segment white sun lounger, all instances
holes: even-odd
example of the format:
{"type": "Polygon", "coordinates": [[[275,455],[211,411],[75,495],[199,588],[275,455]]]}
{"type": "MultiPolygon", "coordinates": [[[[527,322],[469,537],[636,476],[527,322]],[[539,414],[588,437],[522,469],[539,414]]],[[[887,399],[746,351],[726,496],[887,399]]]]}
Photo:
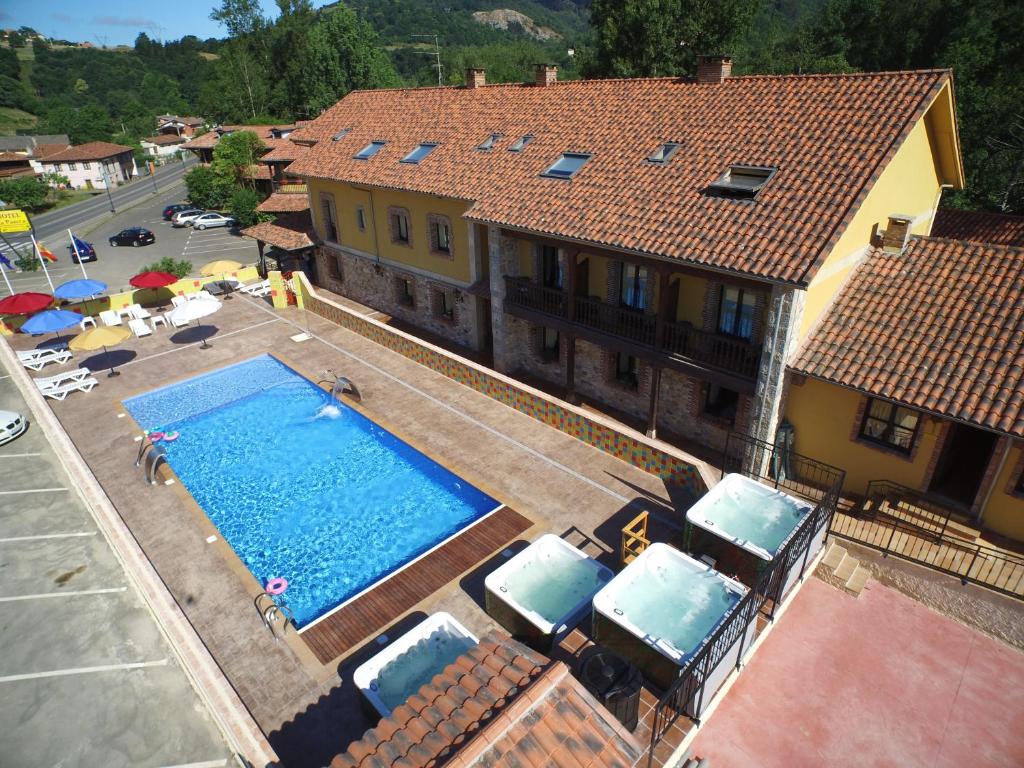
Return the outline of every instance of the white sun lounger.
{"type": "Polygon", "coordinates": [[[186,296],[178,295],[171,298],[171,303],[173,307],[178,307],[188,302],[188,298],[186,296]]]}
{"type": "Polygon", "coordinates": [[[139,338],[150,335],[153,333],[152,329],[141,319],[131,319],[128,323],[129,327],[135,335],[135,336],[139,338]]]}
{"type": "Polygon", "coordinates": [[[110,310],[100,311],[99,315],[101,322],[106,326],[117,326],[121,325],[121,315],[116,311],[110,310]]]}
{"type": "Polygon", "coordinates": [[[270,290],[270,280],[265,280],[261,282],[242,286],[238,290],[249,295],[260,297],[265,296],[270,290]]]}
{"type": "Polygon", "coordinates": [[[53,362],[62,363],[66,362],[72,358],[71,352],[66,349],[52,349],[43,348],[18,352],[18,358],[25,368],[36,371],[40,370],[47,364],[53,362]]]}
{"type": "Polygon", "coordinates": [[[186,326],[189,324],[187,321],[179,320],[176,323],[173,317],[173,312],[164,313],[165,323],[177,328],[186,326]]]}
{"type": "Polygon", "coordinates": [[[34,381],[38,388],[42,391],[59,386],[67,382],[84,380],[91,375],[91,371],[83,366],[77,369],[52,376],[35,378],[34,381]]]}
{"type": "Polygon", "coordinates": [[[77,391],[90,392],[98,383],[97,379],[91,377],[72,381],[53,387],[44,388],[40,387],[41,393],[45,396],[62,402],[70,393],[77,391]]]}

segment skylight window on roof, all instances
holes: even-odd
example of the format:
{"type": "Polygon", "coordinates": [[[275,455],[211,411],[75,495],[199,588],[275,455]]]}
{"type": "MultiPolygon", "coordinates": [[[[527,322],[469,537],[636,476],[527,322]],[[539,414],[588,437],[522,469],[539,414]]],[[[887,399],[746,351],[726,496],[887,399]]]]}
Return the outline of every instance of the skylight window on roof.
{"type": "Polygon", "coordinates": [[[661,164],[667,163],[680,147],[680,144],[672,142],[667,142],[660,145],[652,154],[648,156],[647,160],[652,163],[661,164]]]}
{"type": "Polygon", "coordinates": [[[399,161],[403,163],[417,164],[426,157],[438,146],[437,143],[428,143],[421,143],[399,161]]]}
{"type": "Polygon", "coordinates": [[[591,154],[575,153],[563,153],[560,158],[545,171],[542,175],[556,178],[568,179],[573,177],[583,166],[590,158],[591,154]]]}
{"type": "Polygon", "coordinates": [[[531,143],[534,138],[533,134],[526,134],[509,146],[509,151],[514,152],[521,152],[527,145],[531,143]]]}
{"type": "Polygon", "coordinates": [[[332,141],[336,142],[344,138],[351,132],[351,128],[344,128],[332,136],[332,141]]]}
{"type": "Polygon", "coordinates": [[[489,151],[493,149],[496,144],[504,136],[500,133],[493,133],[479,145],[475,148],[478,150],[483,151],[489,151]]]}
{"type": "Polygon", "coordinates": [[[774,168],[743,165],[732,165],[715,181],[709,185],[709,191],[724,196],[740,199],[755,199],[762,189],[778,170],[774,168]]]}
{"type": "Polygon", "coordinates": [[[386,142],[382,141],[372,141],[357,153],[354,155],[354,159],[367,160],[371,158],[382,149],[386,142]]]}

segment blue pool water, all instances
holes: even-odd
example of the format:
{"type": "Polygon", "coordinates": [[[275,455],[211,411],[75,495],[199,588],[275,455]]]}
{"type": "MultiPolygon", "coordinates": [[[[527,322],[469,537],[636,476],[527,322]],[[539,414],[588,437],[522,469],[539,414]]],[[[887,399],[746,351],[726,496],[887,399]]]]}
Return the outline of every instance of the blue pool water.
{"type": "Polygon", "coordinates": [[[353,410],[336,404],[332,397],[275,359],[267,355],[125,400],[125,407],[145,430],[178,431],[181,437],[165,445],[171,467],[254,576],[263,584],[276,576],[290,581],[285,598],[301,628],[497,507],[499,503],[353,410]]]}

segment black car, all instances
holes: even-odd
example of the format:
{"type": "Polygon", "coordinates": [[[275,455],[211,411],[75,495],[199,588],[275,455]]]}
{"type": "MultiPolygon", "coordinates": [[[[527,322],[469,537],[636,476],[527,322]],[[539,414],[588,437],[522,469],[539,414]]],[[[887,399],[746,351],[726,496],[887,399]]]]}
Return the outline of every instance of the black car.
{"type": "Polygon", "coordinates": [[[164,220],[171,220],[174,214],[182,210],[190,209],[194,207],[193,205],[186,203],[170,204],[164,208],[162,214],[164,220]]]}
{"type": "Polygon", "coordinates": [[[110,238],[109,243],[112,247],[116,247],[120,245],[129,245],[136,247],[143,245],[151,244],[155,242],[155,235],[149,230],[140,227],[126,228],[110,238]]]}

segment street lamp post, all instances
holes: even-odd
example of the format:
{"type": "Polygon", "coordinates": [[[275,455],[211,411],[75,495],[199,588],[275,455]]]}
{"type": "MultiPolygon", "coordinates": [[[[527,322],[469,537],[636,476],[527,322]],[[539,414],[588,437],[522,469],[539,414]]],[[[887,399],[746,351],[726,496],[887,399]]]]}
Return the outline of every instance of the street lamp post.
{"type": "Polygon", "coordinates": [[[108,198],[111,213],[116,213],[116,211],[110,189],[110,179],[105,167],[103,167],[101,161],[101,172],[104,183],[104,185],[108,198]]]}

